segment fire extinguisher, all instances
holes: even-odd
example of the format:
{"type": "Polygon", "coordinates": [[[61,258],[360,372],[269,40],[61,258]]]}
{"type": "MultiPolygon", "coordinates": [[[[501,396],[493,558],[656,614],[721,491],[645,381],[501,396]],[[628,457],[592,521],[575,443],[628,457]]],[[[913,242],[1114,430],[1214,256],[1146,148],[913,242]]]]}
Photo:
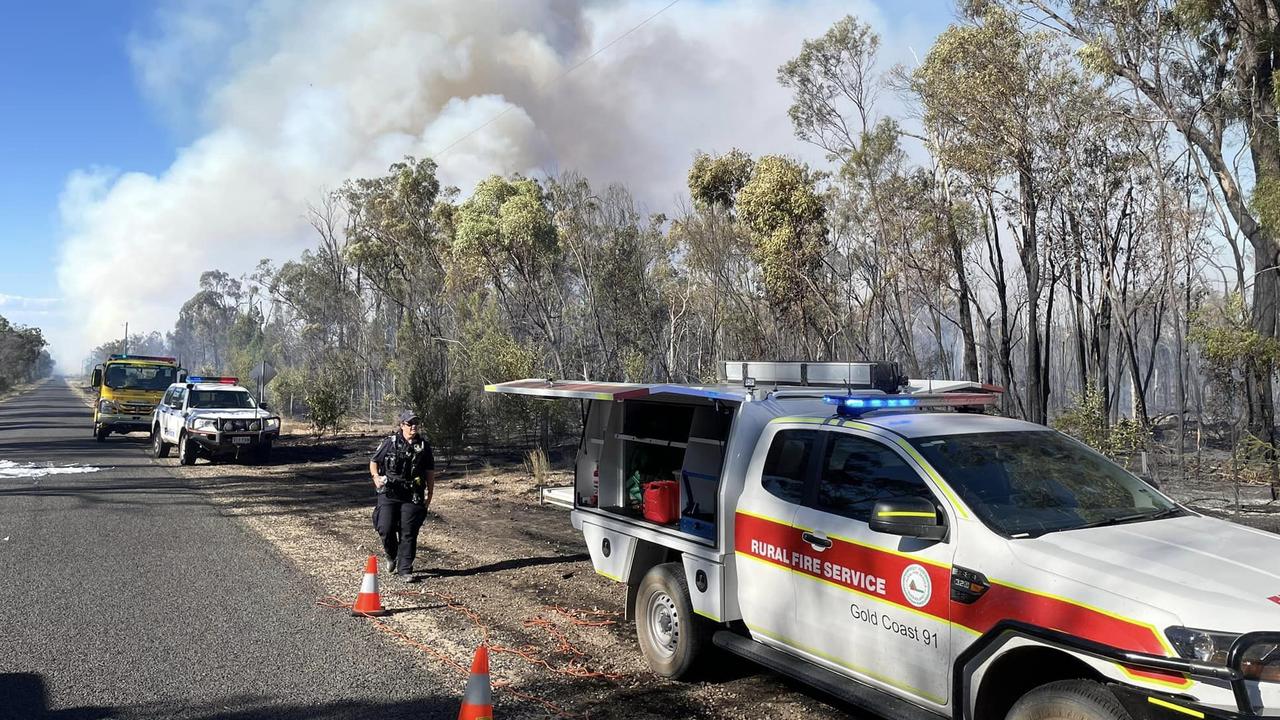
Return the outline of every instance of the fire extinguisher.
{"type": "Polygon", "coordinates": [[[598,507],[598,501],[599,477],[598,462],[593,469],[593,494],[590,500],[590,507],[598,507]]]}

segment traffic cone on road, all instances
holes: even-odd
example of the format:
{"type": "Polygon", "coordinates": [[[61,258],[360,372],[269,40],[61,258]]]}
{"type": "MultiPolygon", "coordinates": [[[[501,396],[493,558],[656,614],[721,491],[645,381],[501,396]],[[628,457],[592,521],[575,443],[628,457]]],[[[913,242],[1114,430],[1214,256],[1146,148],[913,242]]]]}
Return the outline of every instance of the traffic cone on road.
{"type": "Polygon", "coordinates": [[[389,614],[382,606],[379,592],[377,575],[378,571],[376,556],[370,555],[367,561],[360,589],[356,600],[352,608],[352,615],[383,616],[389,614]]]}
{"type": "Polygon", "coordinates": [[[475,653],[459,715],[457,720],[493,720],[492,698],[488,661],[488,653],[486,645],[480,645],[475,653]]]}

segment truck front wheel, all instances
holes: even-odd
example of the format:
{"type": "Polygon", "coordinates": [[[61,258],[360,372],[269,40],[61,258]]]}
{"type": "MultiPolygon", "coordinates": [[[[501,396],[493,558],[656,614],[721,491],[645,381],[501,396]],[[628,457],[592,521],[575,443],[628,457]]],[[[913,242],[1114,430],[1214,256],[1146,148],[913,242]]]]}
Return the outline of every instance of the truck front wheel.
{"type": "Polygon", "coordinates": [[[678,679],[689,674],[706,644],[710,629],[692,610],[689,592],[682,565],[678,563],[667,563],[653,567],[641,581],[636,598],[635,614],[638,639],[643,654],[652,670],[662,677],[678,679]]]}
{"type": "Polygon", "coordinates": [[[197,450],[195,441],[189,439],[184,431],[179,436],[178,440],[179,462],[182,465],[194,465],[197,457],[197,450]]]}
{"type": "Polygon", "coordinates": [[[110,433],[110,429],[104,425],[99,425],[95,427],[94,434],[98,442],[104,442],[110,433]]]}
{"type": "Polygon", "coordinates": [[[1132,720],[1113,694],[1105,687],[1097,682],[1086,680],[1067,680],[1050,683],[1034,689],[1021,697],[1009,711],[1006,720],[1132,720]]]}

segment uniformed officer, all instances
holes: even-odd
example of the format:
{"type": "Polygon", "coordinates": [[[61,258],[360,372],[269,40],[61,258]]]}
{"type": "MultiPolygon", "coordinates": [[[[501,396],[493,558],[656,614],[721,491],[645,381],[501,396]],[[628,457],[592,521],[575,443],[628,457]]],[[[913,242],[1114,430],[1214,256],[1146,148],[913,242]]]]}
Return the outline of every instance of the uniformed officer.
{"type": "Polygon", "coordinates": [[[382,441],[368,465],[378,495],[373,517],[375,527],[381,536],[391,571],[405,582],[412,582],[412,568],[416,553],[417,536],[430,505],[434,489],[434,458],[430,443],[418,433],[419,419],[413,412],[406,410],[398,415],[398,431],[382,441]]]}

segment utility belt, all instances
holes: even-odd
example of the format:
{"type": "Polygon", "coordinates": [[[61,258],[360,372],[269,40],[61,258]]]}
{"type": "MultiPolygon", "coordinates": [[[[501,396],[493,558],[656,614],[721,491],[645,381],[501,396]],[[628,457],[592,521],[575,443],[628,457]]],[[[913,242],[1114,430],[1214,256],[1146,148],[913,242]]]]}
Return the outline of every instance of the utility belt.
{"type": "Polygon", "coordinates": [[[377,492],[388,501],[423,503],[425,483],[400,476],[386,475],[386,483],[377,492]]]}

